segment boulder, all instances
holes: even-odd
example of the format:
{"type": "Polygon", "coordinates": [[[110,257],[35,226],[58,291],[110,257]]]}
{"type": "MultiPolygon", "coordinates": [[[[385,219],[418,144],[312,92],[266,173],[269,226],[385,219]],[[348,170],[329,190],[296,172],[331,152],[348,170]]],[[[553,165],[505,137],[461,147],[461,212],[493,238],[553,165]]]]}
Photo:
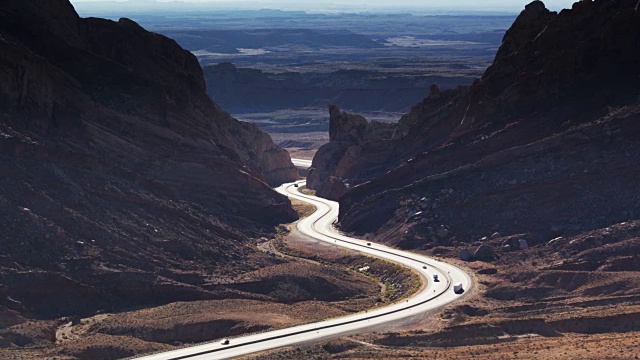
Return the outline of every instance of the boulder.
{"type": "Polygon", "coordinates": [[[523,239],[518,239],[519,247],[521,250],[527,249],[529,246],[527,240],[523,239]]]}
{"type": "Polygon", "coordinates": [[[474,254],[474,258],[475,258],[482,261],[490,261],[495,260],[496,256],[495,257],[495,252],[492,246],[484,244],[479,247],[476,250],[474,254]]]}
{"type": "Polygon", "coordinates": [[[444,239],[446,238],[450,235],[450,231],[444,227],[440,227],[437,232],[437,236],[442,239],[444,239]]]}
{"type": "Polygon", "coordinates": [[[477,270],[478,274],[487,275],[493,275],[498,273],[498,270],[495,268],[485,268],[483,269],[477,270]]]}
{"type": "Polygon", "coordinates": [[[459,258],[464,261],[468,261],[472,259],[473,255],[472,251],[468,248],[464,248],[459,251],[459,258]]]}

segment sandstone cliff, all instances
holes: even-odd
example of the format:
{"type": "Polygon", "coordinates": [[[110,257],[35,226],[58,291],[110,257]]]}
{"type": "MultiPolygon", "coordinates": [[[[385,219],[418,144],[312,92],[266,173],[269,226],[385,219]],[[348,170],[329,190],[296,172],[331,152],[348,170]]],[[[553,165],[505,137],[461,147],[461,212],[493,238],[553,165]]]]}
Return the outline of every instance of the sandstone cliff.
{"type": "Polygon", "coordinates": [[[385,163],[386,158],[380,159],[375,157],[374,152],[383,154],[386,149],[378,147],[386,140],[391,138],[395,124],[389,124],[377,122],[369,122],[361,116],[343,112],[332,104],[329,108],[330,118],[330,142],[319,149],[314,159],[307,178],[307,186],[312,189],[317,190],[319,195],[332,200],[338,200],[350,187],[345,178],[350,173],[366,171],[363,169],[374,167],[385,163]],[[369,162],[362,163],[361,150],[367,148],[369,162]],[[358,170],[353,168],[358,164],[358,170]]]}
{"type": "Polygon", "coordinates": [[[287,199],[273,191],[269,186],[296,179],[297,173],[286,152],[274,145],[269,136],[253,125],[236,121],[208,98],[201,69],[195,57],[168,38],[147,31],[131,20],[80,19],[68,0],[8,0],[0,8],[0,224],[0,305],[33,316],[55,316],[92,312],[96,310],[170,301],[209,298],[214,296],[201,287],[207,274],[233,273],[234,269],[254,266],[261,261],[247,244],[250,238],[273,232],[274,225],[297,218],[287,199]]]}
{"type": "MultiPolygon", "coordinates": [[[[472,241],[495,232],[503,234],[531,233],[538,241],[563,234],[578,233],[639,216],[638,197],[632,189],[638,185],[637,152],[640,82],[640,14],[635,9],[636,1],[583,1],[558,14],[547,10],[542,2],[536,1],[528,5],[507,33],[492,65],[471,86],[441,92],[434,88],[430,96],[415,106],[398,124],[391,139],[382,138],[369,140],[377,147],[360,146],[358,156],[346,167],[340,166],[345,155],[319,154],[337,164],[326,166],[321,157],[314,159],[314,167],[322,168],[325,180],[342,171],[339,177],[351,190],[340,197],[340,224],[344,230],[373,236],[409,247],[419,247],[472,241]],[[374,163],[373,158],[383,162],[374,167],[360,166],[374,163]],[[381,153],[379,144],[384,144],[385,151],[381,153]]],[[[322,189],[323,184],[314,184],[315,188],[322,189]]]]}

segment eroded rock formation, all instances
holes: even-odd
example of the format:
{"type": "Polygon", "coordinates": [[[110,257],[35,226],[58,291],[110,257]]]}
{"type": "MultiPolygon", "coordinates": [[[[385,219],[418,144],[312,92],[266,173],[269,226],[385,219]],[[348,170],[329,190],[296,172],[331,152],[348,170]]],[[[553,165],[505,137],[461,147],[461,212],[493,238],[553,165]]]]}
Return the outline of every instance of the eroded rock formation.
{"type": "MultiPolygon", "coordinates": [[[[474,240],[498,231],[502,234],[531,233],[543,238],[579,232],[640,216],[639,199],[632,189],[638,186],[637,156],[640,109],[638,98],[640,89],[640,14],[634,10],[635,0],[582,1],[559,13],[549,12],[540,0],[529,4],[508,31],[492,65],[470,86],[447,91],[434,91],[400,120],[391,139],[380,137],[358,145],[357,157],[334,151],[332,157],[320,151],[314,161],[314,168],[322,169],[323,179],[340,178],[349,185],[349,191],[340,196],[340,223],[343,229],[361,234],[372,233],[379,239],[411,247],[474,240]],[[445,239],[438,237],[438,229],[444,227],[451,231],[445,239]],[[421,217],[411,217],[420,210],[421,217]],[[341,166],[347,159],[349,166],[341,166]]],[[[324,182],[313,183],[315,189],[323,189],[324,182]]]]}
{"type": "MultiPolygon", "coordinates": [[[[314,159],[307,178],[307,186],[312,189],[317,190],[319,195],[332,200],[336,200],[349,190],[349,183],[345,181],[346,177],[354,172],[354,165],[360,161],[360,153],[363,147],[373,148],[377,145],[371,141],[382,139],[390,139],[395,125],[373,121],[369,122],[361,116],[343,112],[337,107],[333,105],[329,106],[330,119],[330,142],[319,149],[314,159]]],[[[383,164],[385,159],[376,159],[370,152],[371,161],[383,164]]]]}

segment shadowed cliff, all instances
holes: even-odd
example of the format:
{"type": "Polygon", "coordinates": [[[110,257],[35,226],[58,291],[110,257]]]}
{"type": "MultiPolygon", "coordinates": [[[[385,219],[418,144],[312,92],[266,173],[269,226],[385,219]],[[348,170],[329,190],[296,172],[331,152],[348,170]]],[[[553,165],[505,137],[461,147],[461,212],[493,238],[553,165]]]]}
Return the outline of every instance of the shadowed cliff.
{"type": "Polygon", "coordinates": [[[288,200],[269,187],[298,178],[287,152],[273,144],[270,137],[254,125],[236,121],[208,98],[202,71],[195,57],[164,36],[148,32],[131,20],[81,19],[67,0],[4,1],[0,13],[0,229],[0,306],[37,316],[57,316],[152,303],[209,298],[214,296],[199,286],[208,274],[222,274],[256,266],[261,259],[245,260],[254,251],[247,245],[252,238],[274,232],[274,225],[297,218],[288,200]]]}

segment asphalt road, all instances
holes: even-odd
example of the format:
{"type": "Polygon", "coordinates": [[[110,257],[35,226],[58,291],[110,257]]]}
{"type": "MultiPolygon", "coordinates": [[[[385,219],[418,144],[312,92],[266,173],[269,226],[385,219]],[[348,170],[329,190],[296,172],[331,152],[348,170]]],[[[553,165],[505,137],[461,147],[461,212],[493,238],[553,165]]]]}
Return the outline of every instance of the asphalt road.
{"type": "Polygon", "coordinates": [[[228,345],[222,345],[222,339],[209,343],[158,354],[140,357],[145,360],[180,360],[184,359],[195,360],[225,359],[276,348],[317,341],[365,331],[373,328],[378,329],[437,309],[458,299],[460,295],[453,292],[453,284],[460,283],[467,292],[473,284],[470,276],[455,266],[424,256],[345,236],[334,229],[333,224],[338,215],[338,203],[300,193],[298,188],[305,185],[304,181],[283,185],[275,190],[288,196],[314,205],[317,209],[313,214],[297,223],[298,230],[309,237],[398,263],[411,268],[422,275],[426,285],[411,298],[388,306],[344,317],[273,331],[233,338],[228,345]],[[432,275],[438,275],[440,282],[434,282],[432,275]]]}
{"type": "Polygon", "coordinates": [[[293,164],[297,167],[306,168],[307,168],[311,167],[312,163],[312,160],[298,159],[291,159],[293,164]]]}

